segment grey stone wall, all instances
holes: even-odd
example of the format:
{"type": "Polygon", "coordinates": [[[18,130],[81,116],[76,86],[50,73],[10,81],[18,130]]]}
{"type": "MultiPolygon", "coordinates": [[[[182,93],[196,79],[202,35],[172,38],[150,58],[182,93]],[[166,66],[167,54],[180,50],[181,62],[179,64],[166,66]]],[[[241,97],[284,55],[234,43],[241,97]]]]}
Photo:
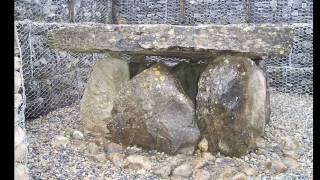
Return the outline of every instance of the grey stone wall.
{"type": "Polygon", "coordinates": [[[73,0],[74,3],[69,3],[72,1],[66,0],[15,0],[15,20],[29,20],[37,22],[70,22],[70,12],[74,11],[74,22],[88,22],[107,23],[111,23],[111,15],[112,0],[73,0]]]}
{"type": "Polygon", "coordinates": [[[14,173],[15,179],[19,179],[23,180],[25,179],[29,179],[28,172],[28,170],[25,164],[26,164],[27,146],[27,141],[24,123],[25,119],[24,114],[25,101],[26,101],[24,93],[24,87],[23,89],[24,84],[22,72],[22,65],[21,60],[19,57],[19,51],[15,40],[15,46],[14,69],[14,77],[15,81],[14,90],[14,110],[15,114],[14,119],[14,154],[15,160],[14,158],[15,169],[14,173]]]}

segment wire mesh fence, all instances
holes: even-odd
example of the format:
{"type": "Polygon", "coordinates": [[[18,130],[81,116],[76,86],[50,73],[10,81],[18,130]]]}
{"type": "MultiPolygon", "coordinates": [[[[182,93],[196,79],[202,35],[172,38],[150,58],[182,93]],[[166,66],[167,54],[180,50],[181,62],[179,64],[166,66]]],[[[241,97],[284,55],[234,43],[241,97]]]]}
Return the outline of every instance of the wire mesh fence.
{"type": "MultiPolygon", "coordinates": [[[[48,48],[47,34],[49,30],[61,27],[66,23],[75,22],[134,24],[151,23],[174,24],[192,25],[212,23],[219,24],[246,23],[288,23],[295,29],[294,46],[289,56],[285,58],[272,58],[265,60],[267,68],[267,74],[272,91],[302,94],[313,94],[313,42],[312,7],[314,2],[307,0],[273,0],[269,1],[229,0],[219,1],[215,0],[104,0],[15,0],[15,24],[19,39],[24,76],[25,90],[27,101],[25,113],[26,118],[33,118],[46,113],[54,109],[78,102],[81,98],[86,81],[90,75],[91,69],[97,59],[101,58],[104,54],[88,53],[75,53],[58,51],[48,48]]],[[[167,61],[174,64],[181,60],[174,58],[168,58],[149,56],[146,60],[155,61],[167,61]]]]}

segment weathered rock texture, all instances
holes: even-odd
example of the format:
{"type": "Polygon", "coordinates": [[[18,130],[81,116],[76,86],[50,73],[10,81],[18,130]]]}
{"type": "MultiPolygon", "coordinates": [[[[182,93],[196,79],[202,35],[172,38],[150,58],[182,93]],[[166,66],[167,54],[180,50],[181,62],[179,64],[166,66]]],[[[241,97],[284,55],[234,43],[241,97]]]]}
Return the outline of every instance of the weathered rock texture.
{"type": "Polygon", "coordinates": [[[17,0],[15,3],[15,20],[23,20],[28,19],[37,22],[72,22],[71,19],[72,19],[76,22],[91,22],[108,23],[112,23],[111,12],[112,4],[112,0],[89,0],[72,0],[74,1],[64,0],[55,1],[49,0],[43,0],[39,1],[37,0],[33,1],[17,0]]]}
{"type": "Polygon", "coordinates": [[[21,64],[21,60],[19,57],[15,57],[14,60],[14,77],[15,81],[14,90],[14,108],[15,112],[14,123],[15,124],[14,129],[14,157],[15,171],[14,173],[15,179],[28,179],[28,170],[26,166],[25,167],[27,152],[27,146],[26,135],[24,125],[24,113],[25,99],[23,85],[22,71],[21,64]]]}
{"type": "Polygon", "coordinates": [[[94,66],[90,77],[86,85],[85,91],[83,96],[81,100],[80,111],[80,116],[84,123],[86,130],[94,132],[99,133],[103,135],[108,132],[106,125],[109,120],[110,122],[111,115],[111,111],[113,107],[113,100],[116,95],[120,89],[122,84],[129,80],[129,67],[127,62],[122,60],[109,57],[109,58],[98,60],[94,66]]]}
{"type": "Polygon", "coordinates": [[[108,51],[127,52],[133,54],[158,55],[166,56],[187,57],[210,57],[215,56],[222,51],[241,53],[253,57],[258,56],[279,55],[283,55],[287,54],[291,46],[293,32],[289,27],[282,25],[273,25],[269,24],[257,25],[238,24],[228,25],[212,25],[184,26],[157,24],[145,24],[143,25],[105,25],[101,26],[83,25],[70,25],[59,29],[51,30],[48,35],[50,46],[54,48],[79,52],[95,52],[108,51]]]}
{"type": "MultiPolygon", "coordinates": [[[[266,85],[267,89],[266,100],[266,121],[267,125],[269,123],[271,118],[270,119],[271,114],[270,99],[270,90],[268,78],[266,78],[266,85]]],[[[258,66],[263,72],[265,77],[267,77],[267,69],[266,64],[264,60],[259,60],[261,61],[256,61],[256,62],[258,66]]]]}
{"type": "Polygon", "coordinates": [[[193,103],[185,94],[180,84],[164,65],[157,64],[135,76],[119,91],[118,95],[114,100],[114,105],[112,111],[112,120],[108,125],[108,129],[111,131],[113,139],[126,145],[138,145],[148,149],[156,149],[170,154],[174,154],[178,152],[188,154],[192,154],[198,141],[200,133],[195,121],[195,113],[193,103]]]}
{"type": "Polygon", "coordinates": [[[266,119],[268,119],[266,111],[267,102],[266,82],[263,72],[256,66],[254,62],[245,57],[225,56],[221,56],[211,63],[207,67],[200,77],[198,84],[197,106],[196,109],[198,120],[198,125],[201,133],[208,141],[209,147],[209,151],[214,153],[218,151],[226,155],[233,156],[242,156],[255,148],[255,139],[263,134],[266,119]]]}

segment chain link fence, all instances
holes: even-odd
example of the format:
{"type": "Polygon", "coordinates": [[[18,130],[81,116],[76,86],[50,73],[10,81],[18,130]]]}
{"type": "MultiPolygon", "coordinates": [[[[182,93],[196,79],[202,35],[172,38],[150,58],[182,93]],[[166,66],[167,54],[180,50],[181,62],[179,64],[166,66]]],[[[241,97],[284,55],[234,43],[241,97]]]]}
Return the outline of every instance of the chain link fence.
{"type": "MultiPolygon", "coordinates": [[[[273,58],[265,60],[267,68],[267,74],[272,91],[281,92],[313,95],[313,33],[312,14],[313,2],[309,0],[183,0],[61,0],[15,0],[15,23],[21,49],[25,87],[27,101],[25,113],[26,118],[34,118],[57,108],[79,102],[81,98],[86,81],[90,75],[91,69],[97,59],[101,58],[105,54],[89,53],[75,53],[58,51],[48,48],[47,34],[49,30],[61,27],[66,23],[102,23],[136,24],[151,23],[192,25],[212,23],[219,24],[248,23],[288,23],[295,29],[294,46],[289,56],[284,58],[273,58]]],[[[165,60],[174,63],[181,61],[176,58],[166,58],[150,56],[146,60],[155,61],[165,60]]]]}

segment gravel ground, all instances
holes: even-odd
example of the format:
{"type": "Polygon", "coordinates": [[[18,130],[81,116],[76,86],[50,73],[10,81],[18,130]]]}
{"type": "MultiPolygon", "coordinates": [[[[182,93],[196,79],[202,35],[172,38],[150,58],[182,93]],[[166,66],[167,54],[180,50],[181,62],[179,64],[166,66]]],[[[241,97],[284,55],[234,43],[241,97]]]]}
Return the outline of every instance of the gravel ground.
{"type": "MultiPolygon", "coordinates": [[[[161,177],[154,174],[154,169],[170,165],[172,169],[186,162],[193,162],[204,156],[198,151],[192,156],[185,156],[181,155],[171,156],[154,151],[146,151],[136,147],[129,147],[124,150],[123,154],[128,155],[141,155],[149,159],[152,164],[153,169],[149,170],[135,170],[125,167],[118,167],[116,162],[114,165],[108,158],[100,160],[89,155],[87,150],[90,142],[100,143],[85,134],[84,139],[78,140],[71,138],[66,147],[53,147],[51,143],[54,138],[59,135],[69,137],[67,133],[76,130],[83,132],[82,123],[79,118],[79,106],[74,105],[53,111],[47,115],[27,122],[26,126],[29,143],[29,150],[27,162],[31,177],[35,179],[161,179],[161,177]]],[[[313,97],[273,93],[271,96],[271,105],[272,111],[271,123],[267,125],[264,137],[259,140],[258,150],[247,155],[241,158],[233,158],[225,157],[219,154],[208,160],[202,169],[210,173],[211,179],[216,179],[221,176],[228,177],[243,175],[248,179],[313,179],[313,97]],[[278,161],[285,164],[285,168],[276,163],[278,161]],[[291,157],[291,161],[285,161],[286,157],[291,157]],[[247,172],[249,167],[251,167],[251,171],[247,172]]],[[[187,178],[181,179],[193,179],[196,173],[187,178]]]]}

